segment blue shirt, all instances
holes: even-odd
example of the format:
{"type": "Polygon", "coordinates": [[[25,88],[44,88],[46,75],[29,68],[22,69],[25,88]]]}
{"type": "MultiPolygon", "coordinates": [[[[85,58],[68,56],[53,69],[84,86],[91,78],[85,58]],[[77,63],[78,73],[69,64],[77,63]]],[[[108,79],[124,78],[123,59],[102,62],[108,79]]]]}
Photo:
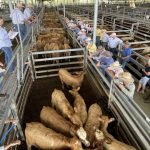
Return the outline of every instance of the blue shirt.
{"type": "Polygon", "coordinates": [[[106,68],[110,66],[110,63],[111,65],[114,61],[112,57],[102,57],[99,59],[101,66],[100,64],[100,68],[106,68]]]}
{"type": "Polygon", "coordinates": [[[132,53],[132,49],[130,48],[124,48],[121,53],[121,56],[124,57],[130,56],[132,53]]]}
{"type": "Polygon", "coordinates": [[[15,8],[10,15],[10,16],[12,19],[13,24],[24,24],[25,19],[26,19],[23,12],[17,8],[15,8]]]}
{"type": "Polygon", "coordinates": [[[25,18],[27,19],[32,16],[32,12],[30,8],[25,8],[24,13],[25,18]]]}
{"type": "Polygon", "coordinates": [[[111,48],[116,48],[119,44],[123,44],[123,41],[120,39],[116,37],[116,38],[109,37],[108,40],[108,46],[111,48]]]}
{"type": "Polygon", "coordinates": [[[87,38],[87,36],[86,35],[82,35],[81,38],[80,42],[82,45],[83,41],[84,43],[87,38]]]}
{"type": "Polygon", "coordinates": [[[108,42],[108,38],[109,38],[108,34],[104,33],[102,37],[102,42],[108,42]]]}
{"type": "Polygon", "coordinates": [[[0,49],[3,47],[11,47],[12,45],[11,40],[10,40],[7,32],[4,28],[0,27],[0,49]]]}

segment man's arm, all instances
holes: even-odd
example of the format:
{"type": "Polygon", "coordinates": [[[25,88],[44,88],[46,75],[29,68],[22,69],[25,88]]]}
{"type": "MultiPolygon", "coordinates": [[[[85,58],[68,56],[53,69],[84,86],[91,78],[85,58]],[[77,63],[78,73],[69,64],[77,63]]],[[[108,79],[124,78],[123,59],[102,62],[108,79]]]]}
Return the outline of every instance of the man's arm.
{"type": "Polygon", "coordinates": [[[15,141],[9,144],[4,146],[4,150],[8,150],[9,148],[14,146],[19,145],[22,143],[20,142],[22,141],[19,140],[15,141]]]}

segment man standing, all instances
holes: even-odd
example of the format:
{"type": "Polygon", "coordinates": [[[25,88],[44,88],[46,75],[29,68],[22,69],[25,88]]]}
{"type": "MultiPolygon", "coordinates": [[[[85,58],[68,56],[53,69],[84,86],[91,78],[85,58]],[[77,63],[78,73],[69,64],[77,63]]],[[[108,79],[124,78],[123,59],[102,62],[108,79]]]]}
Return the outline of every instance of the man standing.
{"type": "Polygon", "coordinates": [[[123,41],[117,37],[116,33],[112,33],[108,39],[108,42],[109,52],[110,50],[113,54],[113,58],[116,59],[118,55],[118,51],[117,47],[119,44],[123,44],[123,41]]]}
{"type": "MultiPolygon", "coordinates": [[[[13,56],[13,52],[11,47],[12,45],[11,40],[10,40],[7,32],[3,27],[4,21],[2,17],[0,17],[0,48],[4,53],[5,57],[5,61],[6,67],[8,65],[11,60],[13,56]]],[[[12,64],[9,69],[9,72],[12,72],[14,70],[14,66],[12,64]]]]}
{"type": "Polygon", "coordinates": [[[26,29],[25,25],[26,19],[22,11],[23,7],[24,7],[23,4],[19,3],[16,5],[16,7],[12,12],[10,15],[10,16],[12,19],[13,25],[14,23],[15,30],[20,32],[21,37],[22,41],[25,36],[26,34],[26,29]],[[19,26],[19,30],[18,28],[19,26]]]}
{"type": "Polygon", "coordinates": [[[24,11],[24,15],[26,20],[28,20],[25,24],[27,33],[30,28],[30,26],[34,19],[33,14],[34,13],[33,10],[33,5],[32,4],[28,4],[24,11]]]}
{"type": "Polygon", "coordinates": [[[131,50],[130,45],[128,41],[126,41],[124,47],[124,48],[121,52],[121,57],[119,61],[120,61],[120,63],[122,66],[124,68],[128,61],[129,63],[132,52],[132,48],[131,50]]]}

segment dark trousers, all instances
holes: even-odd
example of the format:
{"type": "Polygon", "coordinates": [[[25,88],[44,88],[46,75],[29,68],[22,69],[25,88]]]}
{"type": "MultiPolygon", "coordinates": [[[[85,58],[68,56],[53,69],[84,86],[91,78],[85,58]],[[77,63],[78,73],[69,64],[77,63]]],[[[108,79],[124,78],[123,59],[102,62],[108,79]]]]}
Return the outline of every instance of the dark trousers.
{"type": "Polygon", "coordinates": [[[97,49],[101,44],[100,37],[98,36],[96,36],[96,43],[97,49]]]}
{"type": "Polygon", "coordinates": [[[103,46],[106,50],[107,48],[107,42],[102,42],[102,48],[103,46]]]}
{"type": "Polygon", "coordinates": [[[109,51],[113,53],[113,58],[116,60],[118,56],[118,52],[117,48],[109,48],[109,51]]]}
{"type": "Polygon", "coordinates": [[[22,41],[26,35],[26,33],[27,33],[25,24],[19,24],[18,27],[16,23],[15,25],[14,23],[15,31],[20,32],[21,37],[22,41]],[[18,28],[19,25],[19,30],[18,28]]]}

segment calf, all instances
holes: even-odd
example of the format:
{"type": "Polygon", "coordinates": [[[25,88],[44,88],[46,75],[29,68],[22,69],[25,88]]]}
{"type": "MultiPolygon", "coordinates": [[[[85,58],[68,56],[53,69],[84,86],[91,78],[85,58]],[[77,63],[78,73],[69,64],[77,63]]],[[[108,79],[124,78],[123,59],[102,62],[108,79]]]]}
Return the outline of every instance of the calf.
{"type": "Polygon", "coordinates": [[[85,126],[85,130],[87,133],[87,138],[92,146],[95,138],[95,131],[100,128],[100,118],[102,114],[102,111],[99,105],[95,103],[96,104],[92,104],[89,109],[88,111],[88,115],[87,120],[85,126]]]}
{"type": "Polygon", "coordinates": [[[74,97],[75,98],[74,103],[74,109],[75,113],[79,116],[83,124],[84,125],[87,119],[87,110],[86,105],[83,98],[81,96],[78,92],[78,91],[80,88],[76,89],[78,90],[75,89],[69,91],[74,97]]]}
{"type": "Polygon", "coordinates": [[[72,107],[62,91],[60,90],[55,89],[52,94],[51,103],[52,103],[52,107],[55,107],[57,111],[61,113],[65,118],[70,119],[71,122],[79,127],[82,127],[83,125],[81,120],[80,119],[75,113],[72,107]]]}
{"type": "Polygon", "coordinates": [[[56,131],[57,132],[58,132],[70,137],[71,136],[76,136],[76,134],[84,145],[88,147],[90,145],[89,141],[87,141],[86,137],[87,137],[86,133],[84,129],[82,127],[78,128],[69,121],[68,121],[56,112],[53,108],[44,106],[40,114],[40,116],[42,123],[43,123],[48,127],[56,131]]]}
{"type": "Polygon", "coordinates": [[[84,76],[85,72],[79,72],[79,74],[77,75],[73,75],[69,73],[66,69],[61,68],[60,70],[59,68],[59,77],[61,81],[63,89],[64,87],[64,83],[67,85],[71,86],[73,89],[77,89],[79,86],[80,88],[84,79],[84,76]]]}
{"type": "Polygon", "coordinates": [[[64,136],[64,135],[57,133],[53,130],[45,127],[43,124],[37,122],[33,122],[31,123],[27,123],[26,126],[25,133],[26,139],[28,150],[31,150],[31,146],[34,146],[40,149],[65,149],[69,148],[73,150],[82,150],[82,146],[80,141],[76,138],[69,138],[64,136]]]}

